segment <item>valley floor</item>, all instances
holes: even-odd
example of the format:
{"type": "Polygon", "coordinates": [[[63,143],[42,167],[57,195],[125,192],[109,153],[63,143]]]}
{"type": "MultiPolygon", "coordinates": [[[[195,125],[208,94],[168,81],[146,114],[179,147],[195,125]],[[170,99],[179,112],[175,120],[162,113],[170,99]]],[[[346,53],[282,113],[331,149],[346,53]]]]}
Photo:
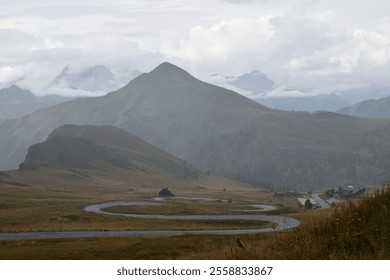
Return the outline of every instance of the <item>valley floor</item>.
{"type": "MultiPolygon", "coordinates": [[[[215,221],[140,219],[121,215],[158,215],[162,216],[179,215],[238,215],[236,211],[253,211],[253,205],[273,205],[278,208],[268,208],[270,215],[279,215],[300,220],[303,224],[298,228],[287,231],[249,234],[212,235],[208,234],[196,235],[164,236],[88,237],[71,239],[67,238],[38,240],[16,240],[0,241],[0,259],[389,259],[390,230],[387,209],[390,209],[390,191],[385,190],[355,203],[350,202],[334,208],[307,211],[298,207],[297,199],[301,194],[278,192],[277,196],[272,192],[252,187],[222,178],[209,176],[192,181],[160,177],[150,177],[143,174],[114,174],[117,176],[105,176],[63,170],[56,173],[42,171],[38,174],[32,171],[0,173],[0,231],[3,233],[55,231],[96,231],[104,234],[109,231],[176,230],[235,230],[245,228],[249,230],[276,227],[272,222],[266,222],[245,220],[215,221]],[[111,205],[103,210],[116,215],[110,215],[84,211],[88,205],[119,201],[146,201],[156,203],[154,198],[162,186],[167,186],[179,196],[211,198],[210,200],[181,200],[163,201],[167,205],[150,207],[142,205],[111,205]],[[235,241],[238,237],[248,250],[241,249],[235,241]]],[[[242,215],[254,214],[246,212],[242,215]]]]}
{"type": "MultiPolygon", "coordinates": [[[[73,258],[90,259],[92,253],[103,258],[116,258],[120,256],[112,251],[116,243],[119,247],[125,244],[138,244],[142,240],[148,240],[144,249],[151,252],[148,258],[160,258],[162,254],[169,254],[169,250],[165,252],[160,252],[160,245],[152,249],[152,244],[161,243],[171,240],[180,240],[174,248],[186,252],[186,248],[191,247],[194,239],[211,240],[229,240],[237,234],[262,232],[287,228],[286,221],[294,221],[293,226],[299,225],[297,221],[288,217],[289,213],[303,211],[297,207],[295,197],[291,195],[281,198],[273,199],[273,193],[222,178],[210,176],[193,181],[189,181],[155,176],[151,177],[144,174],[117,174],[108,176],[91,174],[68,170],[43,170],[39,171],[14,171],[0,174],[0,233],[4,240],[0,244],[1,249],[0,258],[5,259],[73,258]],[[177,199],[164,201],[164,207],[146,207],[142,205],[113,205],[105,210],[115,215],[109,215],[85,211],[85,207],[93,204],[118,200],[135,201],[139,200],[153,202],[161,186],[169,186],[172,191],[183,197],[200,197],[209,199],[177,199]],[[272,204],[278,207],[267,206],[265,210],[270,210],[271,217],[286,216],[281,220],[265,219],[255,213],[247,212],[263,210],[252,206],[260,204],[272,204]],[[145,232],[160,235],[162,230],[169,235],[185,234],[183,236],[161,237],[122,237],[125,230],[133,235],[145,232]],[[23,234],[28,234],[48,238],[57,235],[62,239],[50,240],[26,240],[23,234]],[[160,215],[164,220],[129,217],[128,212],[137,215],[160,215]],[[106,242],[113,245],[109,251],[112,256],[108,257],[103,245],[106,242]],[[207,233],[231,234],[220,239],[207,233]],[[107,238],[108,233],[119,230],[119,236],[107,238]],[[187,219],[188,216],[208,216],[208,219],[187,219]],[[165,219],[170,215],[176,215],[175,219],[165,219]],[[84,238],[66,239],[74,235],[84,238]],[[102,245],[94,248],[95,242],[102,245]],[[201,234],[203,235],[189,235],[185,233],[201,234]],[[86,236],[85,232],[93,233],[86,236]]],[[[127,258],[139,258],[141,253],[135,253],[127,258]]]]}

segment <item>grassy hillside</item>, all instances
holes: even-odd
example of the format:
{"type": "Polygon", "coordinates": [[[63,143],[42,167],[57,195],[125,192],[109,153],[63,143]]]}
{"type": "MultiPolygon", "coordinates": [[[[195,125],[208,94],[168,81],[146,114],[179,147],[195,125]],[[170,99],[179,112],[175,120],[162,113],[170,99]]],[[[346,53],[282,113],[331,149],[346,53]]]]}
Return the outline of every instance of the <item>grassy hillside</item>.
{"type": "Polygon", "coordinates": [[[167,153],[156,148],[137,137],[116,127],[108,126],[76,125],[66,125],[56,129],[51,133],[46,141],[34,145],[29,148],[25,161],[20,166],[21,169],[37,169],[43,166],[53,166],[65,168],[86,169],[97,171],[114,169],[133,170],[139,170],[149,174],[158,173],[191,180],[197,178],[201,173],[187,164],[183,161],[167,153]]]}

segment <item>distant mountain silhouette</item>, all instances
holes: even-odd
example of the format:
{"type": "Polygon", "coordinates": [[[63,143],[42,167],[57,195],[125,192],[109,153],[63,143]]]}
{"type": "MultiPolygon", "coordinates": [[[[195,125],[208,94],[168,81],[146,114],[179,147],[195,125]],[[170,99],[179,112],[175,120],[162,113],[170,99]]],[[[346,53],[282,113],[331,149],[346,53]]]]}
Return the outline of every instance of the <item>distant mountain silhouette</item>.
{"type": "Polygon", "coordinates": [[[258,71],[253,71],[237,77],[232,76],[212,75],[212,79],[215,84],[219,84],[227,88],[239,91],[241,93],[246,96],[250,96],[254,100],[261,104],[274,109],[292,111],[304,111],[308,112],[323,111],[329,111],[334,112],[343,107],[350,105],[350,103],[334,93],[312,88],[313,89],[300,89],[285,85],[276,83],[267,77],[265,74],[258,71]]]}
{"type": "Polygon", "coordinates": [[[318,94],[320,95],[306,96],[292,96],[270,97],[260,98],[254,99],[262,104],[275,109],[291,111],[304,111],[308,112],[323,111],[335,112],[341,108],[350,105],[347,101],[335,94],[318,94]]]}
{"type": "Polygon", "coordinates": [[[373,85],[369,86],[357,88],[354,88],[346,90],[341,90],[337,92],[337,96],[338,95],[345,100],[347,100],[350,104],[354,104],[368,100],[379,99],[384,98],[388,96],[390,96],[390,86],[382,86],[373,85]]]}
{"type": "Polygon", "coordinates": [[[65,101],[70,100],[70,98],[55,95],[51,95],[40,97],[35,96],[31,91],[23,89],[15,85],[8,88],[0,89],[0,119],[11,119],[20,118],[37,110],[42,108],[51,106],[65,101]]]}
{"type": "Polygon", "coordinates": [[[20,169],[37,169],[41,167],[48,166],[67,168],[102,170],[118,169],[133,170],[137,169],[139,170],[153,172],[162,172],[171,176],[180,178],[191,179],[197,178],[199,172],[182,161],[167,153],[156,148],[137,137],[116,127],[108,126],[74,125],[66,125],[54,130],[45,141],[34,145],[29,148],[25,161],[20,165],[20,169]]]}
{"type": "Polygon", "coordinates": [[[112,91],[117,89],[121,86],[115,78],[113,74],[106,66],[102,65],[97,65],[88,68],[82,71],[77,71],[73,70],[67,65],[56,78],[51,83],[50,87],[54,87],[67,88],[75,90],[83,90],[91,92],[107,92],[112,91]]]}
{"type": "Polygon", "coordinates": [[[163,63],[149,73],[141,75],[119,90],[101,97],[78,99],[38,111],[20,120],[0,125],[0,168],[5,169],[16,168],[26,156],[28,147],[45,139],[52,130],[64,124],[81,124],[112,125],[123,129],[176,156],[202,170],[268,188],[289,188],[305,190],[340,185],[348,183],[365,184],[389,180],[390,154],[390,121],[361,119],[333,113],[298,113],[273,110],[231,91],[198,80],[185,71],[169,63],[163,63]]]}
{"type": "Polygon", "coordinates": [[[385,118],[390,119],[390,96],[376,100],[367,100],[348,107],[342,108],[338,112],[343,114],[366,118],[377,119],[383,119],[385,118]]]}
{"type": "Polygon", "coordinates": [[[250,91],[254,94],[259,94],[264,93],[269,91],[275,86],[275,82],[269,79],[265,74],[258,71],[252,71],[252,72],[244,74],[238,77],[229,79],[227,83],[234,86],[246,91],[250,91]]]}

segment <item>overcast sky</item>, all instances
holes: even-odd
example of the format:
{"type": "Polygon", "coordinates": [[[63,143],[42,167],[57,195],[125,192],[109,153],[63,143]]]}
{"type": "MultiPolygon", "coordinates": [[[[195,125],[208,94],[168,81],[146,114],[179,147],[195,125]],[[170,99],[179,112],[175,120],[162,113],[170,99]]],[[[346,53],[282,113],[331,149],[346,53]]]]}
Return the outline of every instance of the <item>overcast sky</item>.
{"type": "Polygon", "coordinates": [[[255,70],[261,71],[277,82],[302,87],[318,87],[332,90],[340,88],[374,84],[381,85],[389,83],[390,63],[390,1],[386,0],[288,0],[199,0],[195,1],[179,0],[63,0],[42,0],[38,1],[20,0],[0,0],[0,86],[18,80],[21,85],[39,91],[45,88],[66,65],[81,69],[91,65],[102,64],[117,72],[139,70],[147,73],[163,61],[169,61],[182,67],[201,79],[207,80],[211,74],[238,75],[255,70]]]}

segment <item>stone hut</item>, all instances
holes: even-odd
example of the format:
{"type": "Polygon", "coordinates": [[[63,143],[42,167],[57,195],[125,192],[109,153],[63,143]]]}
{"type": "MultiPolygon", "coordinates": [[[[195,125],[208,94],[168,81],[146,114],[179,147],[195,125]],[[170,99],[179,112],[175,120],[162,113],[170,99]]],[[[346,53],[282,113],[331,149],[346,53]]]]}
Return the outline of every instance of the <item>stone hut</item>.
{"type": "Polygon", "coordinates": [[[174,197],[175,195],[167,189],[169,188],[167,187],[163,187],[159,192],[159,197],[174,197]]]}

